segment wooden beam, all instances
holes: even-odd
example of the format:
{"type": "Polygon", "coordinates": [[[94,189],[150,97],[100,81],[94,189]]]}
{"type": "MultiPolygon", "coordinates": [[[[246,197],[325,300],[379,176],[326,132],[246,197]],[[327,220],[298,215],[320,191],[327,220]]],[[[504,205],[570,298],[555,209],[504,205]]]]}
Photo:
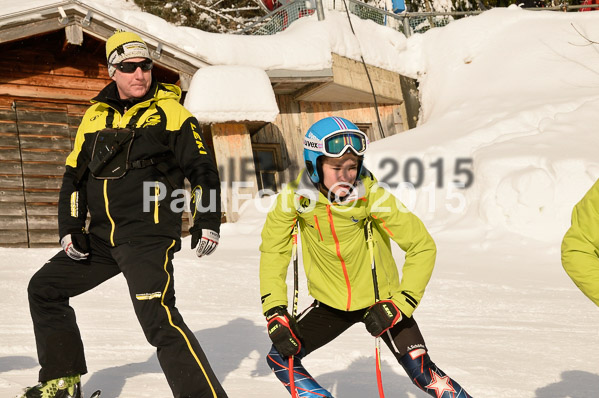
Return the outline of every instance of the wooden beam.
{"type": "Polygon", "coordinates": [[[0,95],[7,95],[24,97],[33,98],[46,98],[71,100],[88,101],[95,96],[96,96],[99,90],[78,90],[66,89],[58,91],[58,90],[48,87],[41,87],[22,85],[0,84],[0,95]]]}
{"type": "Polygon", "coordinates": [[[81,26],[76,24],[72,24],[65,27],[65,34],[67,43],[73,45],[77,45],[79,46],[83,44],[83,30],[81,26]]]}
{"type": "Polygon", "coordinates": [[[52,88],[58,90],[88,90],[96,93],[103,89],[107,83],[105,79],[99,79],[51,74],[52,73],[34,75],[18,73],[13,73],[9,76],[0,76],[0,85],[15,85],[15,87],[19,85],[37,86],[41,87],[52,88]]]}
{"type": "Polygon", "coordinates": [[[59,30],[63,28],[63,25],[59,24],[58,17],[54,18],[37,21],[24,24],[14,24],[11,26],[4,26],[0,31],[0,43],[8,42],[17,40],[50,32],[59,30]]]}

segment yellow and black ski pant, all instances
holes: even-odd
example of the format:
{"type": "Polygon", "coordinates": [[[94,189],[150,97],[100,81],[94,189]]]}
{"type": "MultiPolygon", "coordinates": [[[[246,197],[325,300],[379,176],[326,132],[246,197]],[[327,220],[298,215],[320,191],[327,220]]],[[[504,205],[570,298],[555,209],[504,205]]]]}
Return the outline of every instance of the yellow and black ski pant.
{"type": "MultiPolygon", "coordinates": [[[[73,309],[69,304],[69,299],[90,290],[121,272],[126,280],[136,316],[149,343],[157,348],[158,360],[175,397],[220,398],[227,396],[215,375],[197,339],[185,323],[175,305],[175,296],[172,259],[174,254],[180,247],[180,240],[161,237],[140,238],[114,247],[90,235],[90,254],[86,260],[78,261],[72,260],[61,250],[37,271],[29,282],[28,295],[40,366],[39,381],[45,381],[70,375],[87,373],[83,345],[73,309]]],[[[98,300],[99,307],[103,301],[98,300]]]]}

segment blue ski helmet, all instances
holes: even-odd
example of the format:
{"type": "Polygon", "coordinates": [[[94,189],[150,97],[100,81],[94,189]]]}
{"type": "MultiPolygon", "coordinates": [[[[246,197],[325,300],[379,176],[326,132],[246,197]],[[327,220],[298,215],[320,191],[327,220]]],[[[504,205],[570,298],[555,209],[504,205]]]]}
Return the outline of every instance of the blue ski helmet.
{"type": "MultiPolygon", "coordinates": [[[[319,183],[321,179],[318,162],[318,158],[322,156],[335,157],[340,157],[345,154],[347,150],[351,150],[357,155],[362,157],[367,149],[369,142],[367,135],[358,128],[355,124],[344,118],[338,117],[326,117],[313,124],[308,130],[304,138],[304,161],[311,180],[315,184],[319,183]]],[[[360,175],[362,164],[360,160],[358,170],[358,175],[360,175]]]]}

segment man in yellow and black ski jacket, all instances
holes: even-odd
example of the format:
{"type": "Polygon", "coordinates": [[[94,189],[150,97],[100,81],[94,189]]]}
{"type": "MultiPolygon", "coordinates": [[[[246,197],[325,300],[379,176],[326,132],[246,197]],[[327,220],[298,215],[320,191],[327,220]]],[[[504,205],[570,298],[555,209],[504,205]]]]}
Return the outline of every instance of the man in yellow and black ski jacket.
{"type": "Polygon", "coordinates": [[[183,196],[184,176],[190,181],[193,192],[200,190],[202,203],[196,203],[198,195],[192,195],[190,207],[194,215],[194,230],[205,228],[218,232],[220,224],[220,200],[215,200],[220,196],[218,172],[211,155],[205,145],[197,120],[179,102],[181,91],[179,87],[154,81],[146,96],[135,102],[121,102],[114,83],[106,87],[91,101],[95,104],[85,113],[77,133],[73,150],[67,159],[59,203],[59,237],[82,231],[88,210],[90,215],[89,232],[114,245],[139,237],[148,236],[163,236],[177,239],[181,236],[181,216],[185,201],[183,196]],[[126,165],[129,169],[122,178],[108,179],[93,178],[88,168],[97,133],[108,128],[123,129],[131,126],[135,133],[126,165]],[[209,209],[203,213],[197,209],[209,209]]]}
{"type": "Polygon", "coordinates": [[[228,397],[215,375],[198,341],[183,319],[176,306],[173,272],[173,255],[181,248],[182,211],[188,209],[192,212],[191,245],[199,258],[211,254],[218,245],[221,214],[220,205],[220,181],[212,154],[207,147],[196,118],[180,104],[181,90],[177,86],[159,83],[152,78],[153,63],[146,45],[137,34],[120,31],[109,38],[106,47],[109,74],[114,80],[93,99],[79,126],[72,151],[68,157],[59,198],[59,237],[63,249],[42,266],[29,281],[28,295],[40,366],[39,384],[26,390],[22,398],[67,396],[77,398],[82,396],[80,378],[87,370],[82,342],[74,311],[69,305],[70,298],[88,291],[121,272],[126,280],[135,313],[149,343],[157,348],[157,357],[174,397],[223,398],[228,397]],[[184,178],[190,182],[192,190],[191,198],[184,190],[184,178]]]}

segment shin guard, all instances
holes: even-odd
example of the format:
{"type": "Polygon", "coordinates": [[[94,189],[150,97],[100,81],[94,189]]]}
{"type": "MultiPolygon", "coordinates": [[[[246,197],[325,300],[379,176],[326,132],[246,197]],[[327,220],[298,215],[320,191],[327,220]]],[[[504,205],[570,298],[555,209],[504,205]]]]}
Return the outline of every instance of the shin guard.
{"type": "MultiPolygon", "coordinates": [[[[294,356],[294,366],[293,370],[295,387],[299,397],[304,398],[323,398],[321,397],[333,398],[331,394],[317,383],[302,365],[300,356],[294,356]]],[[[266,359],[269,366],[272,369],[276,376],[290,392],[289,365],[288,357],[282,357],[273,345],[266,359]]]]}
{"type": "Polygon", "coordinates": [[[437,398],[472,398],[460,385],[448,376],[433,363],[430,358],[425,349],[419,348],[409,352],[402,357],[399,362],[415,385],[431,396],[437,398]]]}

